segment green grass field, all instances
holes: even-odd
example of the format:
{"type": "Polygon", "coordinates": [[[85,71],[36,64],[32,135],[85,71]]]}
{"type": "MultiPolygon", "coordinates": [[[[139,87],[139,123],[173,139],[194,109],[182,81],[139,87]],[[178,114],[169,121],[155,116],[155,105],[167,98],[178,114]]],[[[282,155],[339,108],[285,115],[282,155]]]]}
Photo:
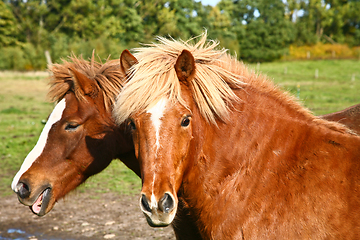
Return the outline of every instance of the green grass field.
{"type": "MultiPolygon", "coordinates": [[[[47,88],[47,72],[36,73],[0,72],[0,192],[0,196],[8,195],[12,193],[10,186],[13,176],[18,170],[27,154],[34,146],[43,127],[42,120],[46,119],[54,106],[46,100],[47,88]]],[[[337,111],[360,102],[360,62],[352,60],[329,60],[327,61],[305,61],[269,63],[250,65],[250,68],[255,69],[259,68],[262,73],[267,75],[287,91],[298,97],[303,104],[318,115],[337,111]],[[318,69],[319,78],[315,78],[315,69],[318,69]]],[[[106,170],[87,181],[78,191],[83,191],[89,188],[98,192],[113,191],[121,194],[138,193],[140,188],[141,181],[119,161],[114,161],[106,170]]]]}
{"type": "MultiPolygon", "coordinates": [[[[285,90],[300,98],[299,99],[303,104],[317,115],[320,115],[341,110],[355,104],[360,103],[360,61],[354,60],[324,60],[320,61],[302,61],[286,62],[266,63],[260,64],[259,68],[262,73],[268,76],[285,90]],[[315,72],[317,68],[318,78],[315,78],[315,72]]],[[[255,70],[258,70],[258,64],[249,66],[255,70]]]]}

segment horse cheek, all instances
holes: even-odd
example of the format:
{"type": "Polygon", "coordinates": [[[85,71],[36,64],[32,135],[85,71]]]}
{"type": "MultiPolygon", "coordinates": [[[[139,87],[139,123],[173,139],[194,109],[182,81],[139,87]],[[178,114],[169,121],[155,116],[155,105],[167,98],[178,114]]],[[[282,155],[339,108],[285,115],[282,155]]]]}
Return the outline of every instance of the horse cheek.
{"type": "MultiPolygon", "coordinates": [[[[180,135],[180,136],[177,153],[177,161],[175,167],[176,171],[180,172],[178,173],[183,173],[184,171],[188,166],[188,162],[187,160],[189,156],[189,153],[192,136],[191,131],[191,129],[186,129],[186,131],[183,130],[180,135]]],[[[183,174],[179,174],[176,176],[180,176],[183,174]]]]}

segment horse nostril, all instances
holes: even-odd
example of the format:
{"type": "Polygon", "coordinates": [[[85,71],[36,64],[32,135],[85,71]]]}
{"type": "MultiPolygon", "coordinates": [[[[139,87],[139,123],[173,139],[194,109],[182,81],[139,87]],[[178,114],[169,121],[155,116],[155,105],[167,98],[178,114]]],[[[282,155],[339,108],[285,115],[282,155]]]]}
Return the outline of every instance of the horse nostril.
{"type": "Polygon", "coordinates": [[[28,185],[24,183],[20,182],[19,182],[16,187],[18,191],[17,190],[17,194],[20,198],[24,199],[28,197],[29,197],[30,193],[30,189],[28,185]]]}
{"type": "Polygon", "coordinates": [[[160,210],[166,213],[169,213],[174,207],[174,201],[170,194],[166,193],[165,193],[163,197],[161,198],[159,202],[159,206],[160,210]]]}
{"type": "Polygon", "coordinates": [[[149,211],[147,212],[151,212],[151,207],[150,209],[149,203],[146,196],[144,195],[146,194],[142,194],[141,200],[141,204],[144,210],[149,211]]]}

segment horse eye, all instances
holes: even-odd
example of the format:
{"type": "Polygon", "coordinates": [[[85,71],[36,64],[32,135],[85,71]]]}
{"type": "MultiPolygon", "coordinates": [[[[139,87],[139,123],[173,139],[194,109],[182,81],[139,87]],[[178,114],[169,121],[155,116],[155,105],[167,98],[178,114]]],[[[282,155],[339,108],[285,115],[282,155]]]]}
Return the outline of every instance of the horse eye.
{"type": "Polygon", "coordinates": [[[133,120],[130,119],[129,121],[129,125],[132,130],[136,130],[136,126],[133,120]]]}
{"type": "Polygon", "coordinates": [[[73,131],[77,129],[77,128],[81,125],[73,122],[71,122],[69,123],[65,126],[65,130],[68,131],[73,131]]]}
{"type": "Polygon", "coordinates": [[[186,127],[189,126],[190,122],[190,116],[186,116],[186,117],[182,119],[181,124],[182,127],[186,127]]]}

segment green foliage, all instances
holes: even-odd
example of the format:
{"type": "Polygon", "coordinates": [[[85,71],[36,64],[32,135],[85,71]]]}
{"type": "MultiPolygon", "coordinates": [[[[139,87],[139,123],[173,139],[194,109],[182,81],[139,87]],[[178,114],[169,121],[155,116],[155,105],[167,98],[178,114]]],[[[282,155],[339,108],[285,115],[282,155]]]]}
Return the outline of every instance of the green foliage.
{"type": "Polygon", "coordinates": [[[25,56],[24,58],[24,53],[21,48],[22,47],[9,47],[1,49],[0,60],[0,69],[5,70],[21,70],[25,69],[26,61],[25,56]]]}
{"type": "Polygon", "coordinates": [[[312,28],[306,22],[302,21],[299,21],[295,23],[296,29],[296,35],[294,43],[299,46],[308,45],[313,45],[317,43],[318,41],[318,39],[315,33],[312,28]]]}
{"type": "Polygon", "coordinates": [[[47,50],[50,52],[52,59],[56,62],[62,58],[66,57],[70,52],[71,51],[69,47],[70,43],[74,42],[72,41],[71,41],[70,37],[62,33],[52,33],[48,35],[49,46],[50,46],[47,50]]]}
{"type": "Polygon", "coordinates": [[[96,55],[100,57],[102,60],[106,59],[110,56],[112,56],[112,58],[119,58],[121,53],[125,48],[126,47],[123,47],[122,43],[118,41],[115,39],[108,39],[104,37],[103,37],[91,40],[78,40],[80,41],[74,43],[70,43],[69,47],[70,51],[74,53],[76,55],[81,55],[86,59],[90,58],[92,54],[92,51],[95,50],[96,55]]]}
{"type": "Polygon", "coordinates": [[[215,7],[210,10],[208,17],[209,19],[208,25],[209,33],[209,39],[217,39],[220,43],[221,46],[225,48],[230,50],[230,53],[234,55],[238,55],[240,51],[239,41],[238,41],[236,33],[231,31],[233,29],[231,21],[230,13],[226,11],[221,11],[219,7],[215,7]]]}
{"type": "Polygon", "coordinates": [[[16,25],[16,21],[14,16],[11,10],[2,0],[0,3],[0,49],[5,46],[16,45],[18,41],[17,42],[16,35],[18,34],[18,30],[16,25]]]}
{"type": "Polygon", "coordinates": [[[244,32],[239,36],[241,49],[240,54],[241,58],[251,62],[255,62],[272,61],[281,58],[287,51],[290,44],[293,40],[293,23],[285,18],[284,3],[280,0],[275,0],[267,1],[258,1],[256,7],[261,14],[258,18],[248,21],[244,32]]]}
{"type": "Polygon", "coordinates": [[[42,50],[40,46],[36,47],[29,43],[26,43],[21,46],[2,48],[0,56],[0,70],[24,70],[45,69],[46,67],[46,61],[43,55],[42,50]]]}
{"type": "Polygon", "coordinates": [[[360,1],[304,0],[220,0],[217,6],[206,6],[197,0],[73,0],[30,0],[24,1],[9,0],[0,2],[0,48],[5,54],[19,57],[19,63],[14,64],[11,59],[0,56],[0,69],[46,69],[44,52],[49,50],[53,62],[58,62],[72,53],[90,55],[94,48],[104,58],[109,54],[119,56],[122,49],[136,47],[141,43],[148,43],[154,41],[155,36],[170,36],[176,39],[180,38],[185,40],[198,35],[207,28],[209,38],[219,40],[221,46],[229,49],[231,53],[236,55],[244,61],[255,62],[272,61],[280,58],[288,54],[289,45],[303,46],[324,43],[348,45],[352,47],[360,46],[360,1]]]}
{"type": "Polygon", "coordinates": [[[23,48],[24,56],[25,59],[27,63],[25,66],[25,69],[28,70],[41,69],[45,69],[47,65],[46,61],[44,57],[44,53],[42,48],[40,47],[42,46],[35,46],[35,48],[32,44],[26,43],[23,48]]]}

